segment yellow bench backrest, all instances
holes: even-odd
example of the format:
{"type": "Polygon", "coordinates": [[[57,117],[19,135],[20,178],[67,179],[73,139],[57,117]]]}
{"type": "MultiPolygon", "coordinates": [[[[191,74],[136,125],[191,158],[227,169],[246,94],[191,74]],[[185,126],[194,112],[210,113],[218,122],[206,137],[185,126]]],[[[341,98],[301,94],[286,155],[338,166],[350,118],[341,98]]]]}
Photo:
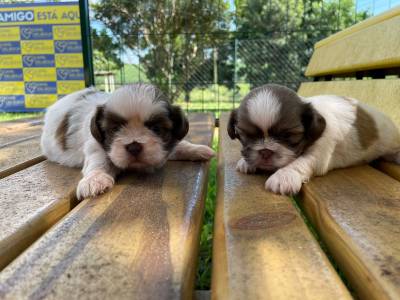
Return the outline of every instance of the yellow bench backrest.
{"type": "Polygon", "coordinates": [[[306,75],[315,77],[318,81],[303,83],[299,89],[299,95],[310,96],[322,94],[336,94],[356,98],[377,108],[391,117],[400,128],[400,7],[378,16],[369,19],[331,36],[317,43],[312,57],[306,71],[306,75]],[[330,81],[320,81],[329,77],[330,81]]]}

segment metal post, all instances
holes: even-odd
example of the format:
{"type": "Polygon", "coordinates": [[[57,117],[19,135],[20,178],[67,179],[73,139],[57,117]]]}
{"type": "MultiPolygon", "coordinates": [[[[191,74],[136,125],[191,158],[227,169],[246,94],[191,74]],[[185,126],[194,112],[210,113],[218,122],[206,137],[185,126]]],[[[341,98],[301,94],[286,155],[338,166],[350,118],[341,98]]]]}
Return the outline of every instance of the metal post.
{"type": "Polygon", "coordinates": [[[86,86],[91,86],[95,84],[94,79],[93,62],[92,58],[93,58],[91,38],[90,24],[89,15],[89,7],[88,0],[79,0],[80,19],[81,29],[82,47],[83,51],[84,73],[84,77],[86,86]]]}

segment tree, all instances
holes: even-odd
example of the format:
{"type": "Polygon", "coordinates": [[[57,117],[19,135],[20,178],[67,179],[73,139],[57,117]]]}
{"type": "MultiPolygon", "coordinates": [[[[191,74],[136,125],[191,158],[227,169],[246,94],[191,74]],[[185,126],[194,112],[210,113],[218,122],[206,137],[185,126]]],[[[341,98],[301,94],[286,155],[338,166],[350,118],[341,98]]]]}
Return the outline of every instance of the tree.
{"type": "Polygon", "coordinates": [[[367,17],[366,12],[355,14],[354,1],[350,0],[329,1],[315,0],[290,0],[284,1],[272,0],[268,1],[262,0],[236,0],[237,17],[236,21],[237,27],[237,32],[236,36],[239,40],[238,60],[242,61],[244,67],[238,71],[242,79],[254,85],[258,85],[268,82],[272,82],[284,84],[296,89],[299,83],[305,79],[303,75],[313,50],[313,45],[318,41],[367,17]]]}
{"type": "Polygon", "coordinates": [[[102,22],[112,34],[112,46],[117,46],[135,51],[139,57],[141,66],[145,71],[147,78],[160,87],[163,91],[167,93],[172,101],[176,99],[184,88],[186,92],[191,88],[188,84],[189,79],[193,77],[199,67],[204,64],[208,50],[226,39],[226,32],[228,25],[228,2],[211,0],[163,1],[101,0],[93,6],[96,19],[102,22]]]}
{"type": "Polygon", "coordinates": [[[120,58],[118,54],[119,46],[113,42],[111,38],[107,33],[105,29],[100,31],[97,30],[92,28],[93,57],[93,63],[96,70],[107,70],[107,71],[119,69],[124,65],[120,58]]]}

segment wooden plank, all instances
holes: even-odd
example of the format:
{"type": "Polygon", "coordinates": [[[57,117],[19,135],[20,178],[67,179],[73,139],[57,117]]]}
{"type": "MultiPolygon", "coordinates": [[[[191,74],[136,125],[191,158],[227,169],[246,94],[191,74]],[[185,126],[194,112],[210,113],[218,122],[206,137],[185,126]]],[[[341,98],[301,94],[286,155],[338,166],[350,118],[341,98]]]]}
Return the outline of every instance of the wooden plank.
{"type": "Polygon", "coordinates": [[[379,161],[375,164],[372,165],[384,173],[397,180],[400,181],[400,165],[383,161],[379,161]]]}
{"type": "Polygon", "coordinates": [[[74,206],[74,194],[76,185],[80,177],[79,170],[68,168],[52,163],[46,161],[0,180],[0,253],[0,270],[3,268],[57,221],[68,212],[74,206]]]}
{"type": "MultiPolygon", "coordinates": [[[[192,297],[199,235],[201,227],[207,179],[208,163],[192,162],[168,162],[163,169],[153,174],[128,174],[117,181],[116,186],[109,192],[95,199],[82,201],[77,207],[11,264],[3,270],[0,276],[0,298],[5,299],[28,298],[62,298],[75,299],[79,298],[126,299],[187,299],[192,297]]],[[[190,140],[210,144],[212,136],[213,119],[209,114],[191,116],[190,140]]]]}
{"type": "Polygon", "coordinates": [[[369,19],[331,36],[315,45],[315,49],[306,71],[306,76],[314,76],[329,75],[364,70],[396,67],[400,67],[400,61],[400,32],[398,29],[400,25],[400,6],[380,15],[369,19]]]}
{"type": "Polygon", "coordinates": [[[352,168],[332,171],[326,176],[313,178],[309,183],[304,185],[303,190],[301,204],[304,209],[328,247],[332,255],[361,299],[400,299],[400,183],[369,166],[361,166],[352,168]]]}
{"type": "Polygon", "coordinates": [[[8,122],[4,123],[0,122],[0,149],[8,146],[30,138],[35,137],[39,137],[41,133],[42,125],[42,121],[40,120],[34,121],[31,120],[23,122],[8,122]]]}
{"type": "Polygon", "coordinates": [[[400,129],[400,111],[399,107],[400,101],[400,79],[378,79],[376,80],[359,80],[316,82],[312,82],[302,83],[299,89],[299,94],[306,97],[323,94],[332,94],[353,97],[374,107],[391,117],[400,129]]]}
{"type": "MultiPolygon", "coordinates": [[[[240,156],[240,147],[238,142],[231,141],[225,130],[220,130],[220,148],[218,160],[218,191],[215,224],[213,255],[212,299],[350,299],[351,297],[310,232],[290,199],[286,197],[275,195],[264,190],[265,175],[246,175],[238,173],[235,169],[236,163],[240,156]]],[[[220,123],[222,128],[226,128],[228,114],[222,114],[220,123]]]]}
{"type": "Polygon", "coordinates": [[[26,140],[22,142],[12,145],[8,147],[0,148],[0,179],[33,165],[42,161],[45,159],[41,154],[40,143],[40,137],[35,138],[26,140]]]}

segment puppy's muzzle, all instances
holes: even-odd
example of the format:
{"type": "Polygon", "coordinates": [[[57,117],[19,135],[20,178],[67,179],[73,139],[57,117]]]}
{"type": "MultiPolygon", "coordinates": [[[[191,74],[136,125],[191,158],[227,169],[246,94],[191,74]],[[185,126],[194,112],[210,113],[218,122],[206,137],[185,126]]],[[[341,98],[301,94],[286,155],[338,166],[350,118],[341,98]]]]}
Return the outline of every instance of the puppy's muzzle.
{"type": "Polygon", "coordinates": [[[271,150],[267,149],[261,149],[263,150],[259,150],[259,153],[263,160],[267,160],[275,153],[271,150]]]}
{"type": "Polygon", "coordinates": [[[132,142],[132,143],[125,146],[126,149],[131,155],[136,157],[137,156],[142,152],[143,148],[143,147],[140,143],[136,142],[132,142]]]}

